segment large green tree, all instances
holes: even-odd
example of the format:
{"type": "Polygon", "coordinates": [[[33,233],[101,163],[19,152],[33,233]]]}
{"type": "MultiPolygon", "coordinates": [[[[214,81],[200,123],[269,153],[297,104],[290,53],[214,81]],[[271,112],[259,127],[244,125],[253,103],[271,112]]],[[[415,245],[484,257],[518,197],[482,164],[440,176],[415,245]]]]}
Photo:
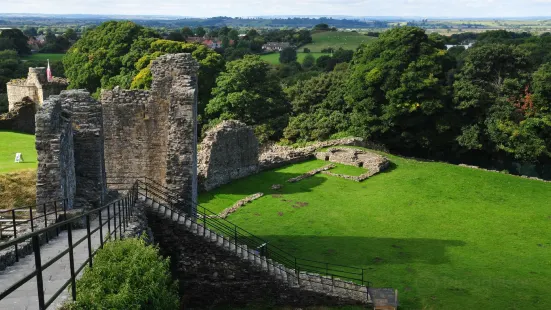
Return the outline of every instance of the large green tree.
{"type": "Polygon", "coordinates": [[[18,29],[5,29],[0,31],[0,40],[11,42],[11,43],[16,51],[20,55],[30,54],[31,52],[30,48],[27,43],[28,39],[26,35],[22,31],[18,29]]]}
{"type": "Polygon", "coordinates": [[[355,134],[385,143],[390,148],[403,151],[412,151],[430,153],[444,151],[450,147],[445,142],[450,140],[452,118],[449,114],[449,96],[450,88],[446,79],[447,71],[451,69],[453,62],[441,48],[441,43],[434,41],[425,34],[424,30],[412,27],[401,27],[383,33],[378,40],[372,44],[360,47],[350,64],[351,76],[348,83],[346,99],[353,109],[351,116],[352,130],[355,134]]]}
{"type": "Polygon", "coordinates": [[[461,133],[457,138],[458,143],[467,150],[486,152],[497,158],[513,156],[519,159],[532,160],[540,156],[543,151],[542,144],[536,141],[534,136],[526,126],[535,126],[532,117],[534,116],[532,95],[529,87],[530,79],[530,73],[529,52],[520,47],[502,44],[485,44],[469,49],[463,66],[454,84],[455,91],[454,95],[455,107],[460,112],[462,125],[461,133]]]}
{"type": "Polygon", "coordinates": [[[66,75],[69,79],[70,83],[70,88],[85,88],[92,92],[96,92],[100,88],[108,88],[113,85],[109,83],[112,78],[121,74],[121,71],[126,71],[131,70],[134,63],[128,63],[124,58],[130,51],[135,41],[141,38],[156,38],[159,36],[153,30],[145,28],[129,21],[110,21],[102,24],[92,30],[86,32],[79,41],[72,46],[63,60],[66,71],[66,75]]]}
{"type": "Polygon", "coordinates": [[[227,63],[225,72],[221,73],[216,82],[216,86],[213,90],[213,97],[207,106],[206,112],[212,121],[232,119],[239,120],[255,127],[255,130],[261,141],[279,138],[288,121],[289,106],[284,93],[276,77],[270,74],[270,65],[257,56],[247,55],[242,59],[227,63]]]}
{"type": "Polygon", "coordinates": [[[348,76],[347,70],[324,73],[306,81],[300,81],[295,85],[286,90],[292,105],[292,116],[287,127],[284,132],[285,138],[292,141],[306,141],[325,140],[338,133],[345,133],[350,128],[350,106],[345,102],[344,97],[346,89],[346,83],[348,76]]]}

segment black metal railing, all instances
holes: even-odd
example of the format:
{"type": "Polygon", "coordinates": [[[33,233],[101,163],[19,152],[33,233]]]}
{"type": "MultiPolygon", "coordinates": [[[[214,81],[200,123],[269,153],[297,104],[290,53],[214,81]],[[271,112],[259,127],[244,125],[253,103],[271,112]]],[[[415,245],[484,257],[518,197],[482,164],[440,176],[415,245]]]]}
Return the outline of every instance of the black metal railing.
{"type": "MultiPolygon", "coordinates": [[[[256,236],[248,231],[218,216],[219,215],[198,204],[195,204],[197,213],[194,217],[197,224],[214,231],[224,236],[236,245],[246,245],[248,249],[255,249],[258,253],[258,255],[263,256],[294,270],[295,275],[300,283],[300,273],[304,272],[317,274],[323,276],[345,280],[359,284],[363,286],[370,287],[371,283],[365,279],[365,269],[356,267],[341,265],[301,258],[295,256],[270,243],[269,241],[256,236]]],[[[164,206],[170,210],[172,217],[174,212],[179,213],[187,213],[180,207],[186,204],[166,187],[146,177],[144,181],[139,181],[138,194],[164,206]]]]}
{"type": "MultiPolygon", "coordinates": [[[[5,210],[0,210],[0,244],[16,239],[20,233],[19,229],[21,228],[30,229],[32,233],[37,229],[46,228],[52,222],[56,223],[59,215],[64,214],[65,218],[67,209],[68,201],[66,200],[54,201],[38,205],[21,207],[5,210]],[[10,239],[6,239],[5,237],[11,237],[10,239]]],[[[15,260],[19,262],[19,245],[16,241],[14,247],[15,260]]],[[[46,242],[49,242],[49,238],[50,234],[45,234],[46,242]]],[[[59,228],[54,232],[58,237],[59,233],[59,228]]]]}
{"type": "Polygon", "coordinates": [[[62,292],[70,286],[72,299],[77,299],[76,281],[77,275],[87,266],[92,267],[94,257],[98,250],[102,248],[105,242],[123,237],[123,231],[127,228],[128,222],[133,214],[133,206],[137,198],[138,192],[138,183],[136,182],[124,197],[101,207],[84,213],[80,215],[31,232],[0,244],[0,251],[30,241],[34,253],[35,269],[0,293],[0,301],[7,297],[31,279],[36,278],[38,302],[39,309],[43,310],[50,306],[59,296],[62,292]],[[43,271],[67,255],[69,256],[69,278],[49,299],[45,300],[43,271]],[[67,249],[66,249],[47,261],[42,261],[40,246],[44,237],[53,232],[58,233],[62,230],[67,230],[67,249]],[[75,265],[74,248],[83,243],[87,241],[87,259],[78,266],[75,265]],[[84,220],[85,221],[86,231],[85,235],[77,240],[73,240],[73,225],[84,220]],[[92,247],[92,237],[95,233],[99,233],[99,248],[95,250],[92,247]],[[91,227],[91,220],[98,218],[98,227],[91,227]],[[103,230],[107,225],[107,231],[103,230]]]}

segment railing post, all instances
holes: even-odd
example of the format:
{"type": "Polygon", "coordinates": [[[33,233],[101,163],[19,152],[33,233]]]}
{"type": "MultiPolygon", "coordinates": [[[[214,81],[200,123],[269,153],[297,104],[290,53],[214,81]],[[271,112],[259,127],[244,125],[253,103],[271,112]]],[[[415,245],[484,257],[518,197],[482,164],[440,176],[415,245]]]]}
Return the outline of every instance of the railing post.
{"type": "Polygon", "coordinates": [[[70,263],[71,285],[71,289],[73,301],[76,301],[76,278],[75,274],[74,257],[73,249],[72,234],[72,223],[69,223],[67,228],[68,232],[69,257],[70,263]]]}
{"type": "Polygon", "coordinates": [[[237,226],[234,225],[234,241],[236,250],[236,254],[238,253],[238,249],[237,251],[238,245],[238,239],[237,230],[237,226]]]}
{"type": "Polygon", "coordinates": [[[34,222],[33,215],[32,206],[30,206],[29,209],[30,220],[31,226],[31,232],[34,232],[34,222]]]}
{"type": "Polygon", "coordinates": [[[88,215],[90,214],[86,215],[86,223],[87,233],[88,245],[89,263],[89,267],[92,268],[92,249],[91,238],[90,215],[88,215]]]}
{"type": "Polygon", "coordinates": [[[108,219],[107,218],[108,233],[108,237],[110,241],[111,238],[111,220],[110,211],[110,207],[108,204],[107,209],[107,213],[108,219]]]}
{"type": "Polygon", "coordinates": [[[118,207],[119,223],[119,239],[123,240],[123,224],[121,220],[121,202],[119,199],[118,203],[118,207]]]}
{"type": "Polygon", "coordinates": [[[32,243],[35,259],[36,276],[39,307],[40,310],[45,310],[44,288],[43,287],[42,267],[40,251],[40,243],[38,234],[32,237],[32,243]]]}
{"type": "MultiPolygon", "coordinates": [[[[57,203],[55,200],[54,202],[54,211],[55,219],[54,224],[58,219],[57,207],[57,203]]],[[[56,231],[56,236],[59,237],[59,229],[57,226],[56,231]]]]}
{"type": "Polygon", "coordinates": [[[117,218],[116,209],[116,204],[117,203],[113,202],[113,218],[114,238],[116,241],[117,237],[117,231],[116,216],[117,218]]]}
{"type": "MultiPolygon", "coordinates": [[[[47,218],[46,203],[44,203],[43,206],[44,217],[45,223],[45,228],[47,228],[47,218]]],[[[46,230],[45,232],[46,242],[49,243],[49,232],[46,230]]]]}
{"type": "Polygon", "coordinates": [[[364,270],[362,267],[362,277],[361,282],[362,280],[362,287],[364,284],[364,270]]]}
{"type": "MultiPolygon", "coordinates": [[[[12,209],[12,220],[14,239],[18,238],[17,237],[17,231],[15,215],[15,211],[16,210],[12,209]]],[[[18,247],[17,243],[15,243],[15,254],[16,262],[19,262],[19,258],[18,247]]]]}
{"type": "Polygon", "coordinates": [[[66,215],[67,209],[68,199],[66,199],[68,198],[64,199],[63,206],[64,217],[64,221],[68,220],[67,219],[67,213],[66,215]]]}
{"type": "Polygon", "coordinates": [[[203,227],[204,225],[203,229],[204,227],[203,232],[203,238],[206,234],[207,222],[207,218],[206,213],[203,213],[203,227]]]}
{"type": "Polygon", "coordinates": [[[102,213],[102,209],[100,209],[99,212],[99,225],[100,243],[100,248],[103,248],[104,239],[103,238],[103,228],[102,213]]]}

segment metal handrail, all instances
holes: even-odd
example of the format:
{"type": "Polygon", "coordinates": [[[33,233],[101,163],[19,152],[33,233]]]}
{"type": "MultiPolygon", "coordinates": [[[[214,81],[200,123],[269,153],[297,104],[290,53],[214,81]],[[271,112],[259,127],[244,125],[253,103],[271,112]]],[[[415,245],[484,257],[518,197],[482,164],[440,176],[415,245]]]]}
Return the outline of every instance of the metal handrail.
{"type": "MultiPolygon", "coordinates": [[[[216,231],[234,240],[236,245],[238,241],[242,244],[246,245],[250,248],[260,248],[262,245],[263,256],[270,258],[290,268],[294,268],[297,275],[302,271],[323,274],[326,276],[337,277],[356,282],[368,287],[372,284],[364,278],[365,272],[365,268],[335,264],[307,259],[299,258],[278,247],[238,226],[225,219],[217,217],[218,214],[213,212],[197,203],[186,201],[196,206],[197,213],[195,217],[197,223],[216,231]]],[[[167,187],[157,182],[146,177],[144,181],[138,180],[138,194],[143,195],[148,198],[154,197],[161,201],[166,203],[166,207],[173,212],[185,212],[175,206],[184,202],[167,187]]]]}
{"type": "Polygon", "coordinates": [[[130,218],[133,214],[133,206],[138,196],[138,183],[136,182],[124,197],[101,207],[85,212],[78,216],[31,232],[22,236],[17,237],[4,243],[0,244],[0,251],[13,246],[17,247],[17,245],[31,239],[32,246],[35,260],[35,269],[27,275],[0,293],[0,300],[4,299],[24,284],[36,277],[39,309],[43,310],[52,304],[55,300],[67,287],[71,286],[71,291],[72,299],[76,300],[77,295],[76,286],[76,277],[86,266],[93,267],[93,259],[99,249],[103,248],[104,243],[117,238],[117,233],[120,240],[123,238],[123,229],[125,232],[130,218]],[[46,300],[44,294],[44,281],[42,277],[42,271],[49,267],[67,254],[69,254],[70,271],[70,277],[53,296],[46,300]],[[46,262],[42,262],[41,255],[41,237],[46,236],[55,230],[58,232],[63,228],[67,229],[68,241],[68,248],[46,262]],[[87,240],[88,258],[79,266],[75,266],[73,249],[77,246],[87,240]],[[78,240],[73,240],[72,229],[72,224],[83,219],[86,221],[86,234],[78,240]],[[95,250],[92,249],[91,236],[99,231],[100,237],[100,247],[95,250]],[[92,230],[90,222],[91,217],[97,215],[99,218],[99,226],[92,230]],[[102,214],[103,211],[107,211],[107,218],[105,222],[102,214]],[[107,225],[107,232],[104,236],[104,226],[107,225]]]}

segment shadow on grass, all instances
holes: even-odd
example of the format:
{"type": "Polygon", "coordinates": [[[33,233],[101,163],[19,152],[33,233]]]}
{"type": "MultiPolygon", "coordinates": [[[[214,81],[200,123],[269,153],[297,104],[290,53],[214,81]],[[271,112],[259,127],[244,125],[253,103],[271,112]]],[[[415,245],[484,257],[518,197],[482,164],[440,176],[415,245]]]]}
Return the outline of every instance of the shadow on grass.
{"type": "Polygon", "coordinates": [[[447,248],[467,245],[461,240],[449,240],[414,238],[388,238],[366,237],[328,236],[298,236],[264,235],[259,237],[271,244],[299,258],[345,265],[350,266],[366,267],[366,268],[389,264],[403,264],[418,263],[434,265],[450,263],[447,254],[447,248]]]}

